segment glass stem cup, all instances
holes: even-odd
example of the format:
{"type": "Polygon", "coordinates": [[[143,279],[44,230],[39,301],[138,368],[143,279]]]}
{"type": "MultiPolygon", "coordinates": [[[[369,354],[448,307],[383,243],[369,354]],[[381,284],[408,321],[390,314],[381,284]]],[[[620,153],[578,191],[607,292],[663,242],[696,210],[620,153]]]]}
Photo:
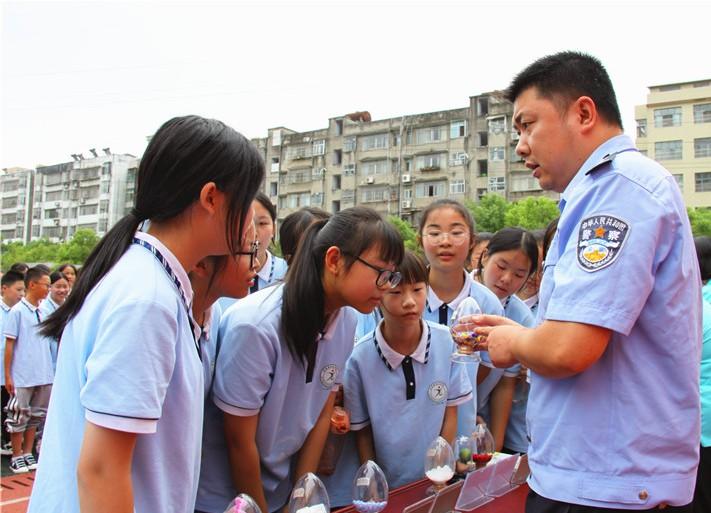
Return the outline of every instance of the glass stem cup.
{"type": "Polygon", "coordinates": [[[475,325],[471,324],[459,324],[449,330],[455,343],[456,351],[451,356],[451,361],[458,363],[475,363],[481,360],[478,353],[480,338],[475,331],[475,325]]]}

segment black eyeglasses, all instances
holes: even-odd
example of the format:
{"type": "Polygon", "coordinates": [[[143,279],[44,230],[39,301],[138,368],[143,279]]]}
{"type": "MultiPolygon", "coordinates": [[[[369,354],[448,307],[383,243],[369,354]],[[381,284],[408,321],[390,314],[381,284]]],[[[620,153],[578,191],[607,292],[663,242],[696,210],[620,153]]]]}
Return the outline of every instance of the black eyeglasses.
{"type": "Polygon", "coordinates": [[[357,256],[351,255],[359,262],[378,272],[378,275],[376,279],[376,286],[381,288],[388,284],[390,288],[396,288],[402,279],[401,273],[397,271],[393,271],[386,269],[381,269],[371,264],[357,256]]]}
{"type": "Polygon", "coordinates": [[[244,251],[238,251],[233,253],[234,256],[250,255],[249,267],[251,270],[254,266],[254,262],[256,258],[259,248],[259,241],[255,241],[250,245],[251,250],[246,252],[244,251]]]}

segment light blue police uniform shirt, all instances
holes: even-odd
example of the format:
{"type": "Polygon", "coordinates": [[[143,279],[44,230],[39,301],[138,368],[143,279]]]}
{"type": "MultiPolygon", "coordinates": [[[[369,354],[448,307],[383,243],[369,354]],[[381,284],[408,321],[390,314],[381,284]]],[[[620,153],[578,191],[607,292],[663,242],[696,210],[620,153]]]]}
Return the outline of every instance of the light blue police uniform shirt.
{"type": "MultiPolygon", "coordinates": [[[[257,274],[256,278],[259,291],[273,284],[284,280],[288,267],[286,260],[276,256],[267,250],[266,255],[267,255],[265,264],[257,274]]],[[[239,300],[237,298],[222,297],[218,301],[223,312],[227,310],[231,306],[239,300]]]]}
{"type": "Polygon", "coordinates": [[[605,352],[587,370],[566,379],[547,378],[532,372],[527,419],[530,434],[529,461],[532,473],[528,484],[543,497],[565,502],[606,508],[647,509],[663,502],[682,506],[692,501],[699,452],[699,360],[701,337],[701,291],[697,257],[685,207],[674,178],[657,163],[639,154],[628,136],[617,136],[605,142],[591,154],[563,193],[560,201],[561,215],[556,234],[547,255],[540,292],[539,319],[585,323],[613,331],[605,352]]]}
{"type": "Polygon", "coordinates": [[[377,463],[383,469],[391,489],[424,478],[423,456],[431,442],[440,435],[447,407],[461,405],[472,400],[472,387],[463,365],[452,363],[450,357],[455,348],[448,328],[435,323],[423,321],[422,336],[417,348],[411,355],[403,355],[392,349],[382,335],[382,324],[357,344],[346,366],[344,381],[344,403],[351,416],[351,429],[356,431],[370,425],[372,430],[377,463]],[[412,366],[414,378],[409,382],[404,366],[412,366]],[[412,394],[408,399],[408,388],[412,394]]]}
{"type": "Polygon", "coordinates": [[[14,338],[15,342],[13,350],[13,357],[10,369],[14,386],[24,388],[42,385],[51,384],[54,379],[54,374],[49,343],[48,339],[40,335],[38,326],[42,318],[38,308],[29,303],[26,298],[22,298],[10,311],[3,325],[4,336],[8,338],[14,338]]]}
{"type": "MultiPolygon", "coordinates": [[[[498,368],[493,365],[487,351],[480,352],[482,360],[481,365],[488,367],[489,371],[486,377],[482,382],[477,385],[477,407],[478,415],[482,416],[487,423],[490,424],[489,407],[489,401],[492,392],[502,377],[516,377],[520,374],[521,365],[517,363],[508,368],[498,368]]],[[[533,327],[535,320],[528,307],[519,298],[514,295],[501,302],[504,309],[504,316],[526,327],[533,327]]],[[[523,418],[525,425],[525,414],[523,418]]]]}
{"type": "MultiPolygon", "coordinates": [[[[461,302],[467,297],[475,299],[483,313],[495,315],[504,315],[503,308],[499,298],[485,286],[473,280],[470,274],[463,270],[464,276],[464,284],[456,298],[447,304],[447,324],[450,328],[452,324],[452,315],[461,302]]],[[[457,436],[470,436],[476,425],[477,407],[476,387],[479,362],[474,363],[460,364],[464,365],[473,388],[473,400],[464,404],[458,408],[458,423],[457,436]]],[[[429,286],[427,304],[422,316],[425,320],[435,323],[439,323],[439,309],[444,303],[429,286]]],[[[484,356],[483,352],[479,352],[480,356],[484,356]]]]}
{"type": "MultiPolygon", "coordinates": [[[[81,309],[64,330],[42,444],[42,452],[29,506],[29,513],[79,512],[76,470],[86,422],[110,429],[138,434],[130,467],[135,513],[172,512],[193,513],[197,488],[202,424],[203,374],[196,341],[199,333],[191,331],[188,313],[175,285],[159,261],[146,248],[133,244],[88,295],[81,309]]],[[[136,233],[136,237],[148,241],[165,256],[182,287],[189,305],[193,299],[189,278],[178,261],[160,241],[146,233],[136,233]]]]}
{"type": "Polygon", "coordinates": [[[0,299],[0,354],[2,358],[0,362],[0,385],[5,386],[4,364],[5,344],[4,328],[3,328],[5,320],[9,314],[11,308],[0,299]]]}
{"type": "Polygon", "coordinates": [[[704,447],[711,447],[711,304],[705,300],[703,302],[703,343],[700,370],[700,386],[701,408],[701,445],[704,447]]]}
{"type": "MultiPolygon", "coordinates": [[[[212,399],[219,410],[235,416],[259,416],[256,441],[260,456],[262,482],[270,511],[276,511],[285,505],[293,484],[292,467],[298,452],[314,426],[330,394],[340,382],[345,363],[352,350],[356,323],[356,311],[349,307],[341,308],[320,337],[312,376],[308,383],[306,368],[301,362],[295,361],[287,346],[281,324],[283,284],[258,291],[239,301],[222,314],[218,337],[220,351],[215,370],[212,399]]],[[[204,454],[210,465],[203,465],[196,509],[221,513],[237,493],[232,482],[221,415],[206,414],[204,454]]]]}
{"type": "MultiPolygon", "coordinates": [[[[46,299],[41,302],[39,306],[40,312],[41,317],[43,321],[46,320],[49,315],[56,311],[59,306],[53,301],[49,295],[48,295],[46,299]]],[[[47,338],[50,345],[50,349],[52,361],[53,369],[56,369],[56,365],[58,348],[58,340],[51,338],[47,338]]]]}
{"type": "Polygon", "coordinates": [[[213,382],[216,357],[218,350],[217,344],[218,336],[219,324],[222,313],[219,303],[215,302],[210,308],[206,314],[204,325],[201,330],[199,342],[202,366],[203,366],[205,400],[207,401],[209,393],[213,382]]]}

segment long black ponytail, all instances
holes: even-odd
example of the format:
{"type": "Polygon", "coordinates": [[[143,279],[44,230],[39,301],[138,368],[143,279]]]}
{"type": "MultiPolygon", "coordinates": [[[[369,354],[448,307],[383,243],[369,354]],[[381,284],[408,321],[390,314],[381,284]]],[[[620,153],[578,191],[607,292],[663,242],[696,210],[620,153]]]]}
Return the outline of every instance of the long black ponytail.
{"type": "Polygon", "coordinates": [[[353,255],[357,256],[371,248],[378,247],[381,260],[399,265],[403,258],[404,246],[401,236],[395,227],[384,219],[374,210],[364,207],[354,207],[340,211],[329,218],[315,221],[307,228],[292,260],[285,281],[282,309],[282,327],[288,347],[294,358],[304,363],[312,355],[318,334],[325,326],[325,299],[322,281],[324,269],[325,254],[331,246],[339,247],[348,270],[355,260],[353,255]]]}
{"type": "Polygon", "coordinates": [[[243,233],[243,224],[264,175],[264,164],[258,149],[246,138],[220,121],[194,116],[172,118],[160,127],[151,140],[141,160],[138,171],[135,207],[112,227],[96,246],[87,259],[68,298],[42,325],[42,335],[59,339],[67,323],[78,313],[91,290],[117,262],[128,248],[139,225],[145,220],[165,221],[176,217],[198,199],[203,186],[212,181],[229,199],[226,227],[226,240],[231,252],[238,251],[240,244],[237,235],[243,233]]]}

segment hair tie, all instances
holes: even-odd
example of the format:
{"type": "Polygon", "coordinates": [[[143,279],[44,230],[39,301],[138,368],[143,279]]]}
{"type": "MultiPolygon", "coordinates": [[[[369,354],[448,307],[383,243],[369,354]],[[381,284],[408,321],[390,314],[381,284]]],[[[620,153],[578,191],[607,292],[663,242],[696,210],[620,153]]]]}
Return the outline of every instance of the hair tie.
{"type": "Polygon", "coordinates": [[[137,208],[132,208],[128,214],[134,217],[140,221],[147,219],[147,216],[146,216],[140,212],[137,208]]]}

